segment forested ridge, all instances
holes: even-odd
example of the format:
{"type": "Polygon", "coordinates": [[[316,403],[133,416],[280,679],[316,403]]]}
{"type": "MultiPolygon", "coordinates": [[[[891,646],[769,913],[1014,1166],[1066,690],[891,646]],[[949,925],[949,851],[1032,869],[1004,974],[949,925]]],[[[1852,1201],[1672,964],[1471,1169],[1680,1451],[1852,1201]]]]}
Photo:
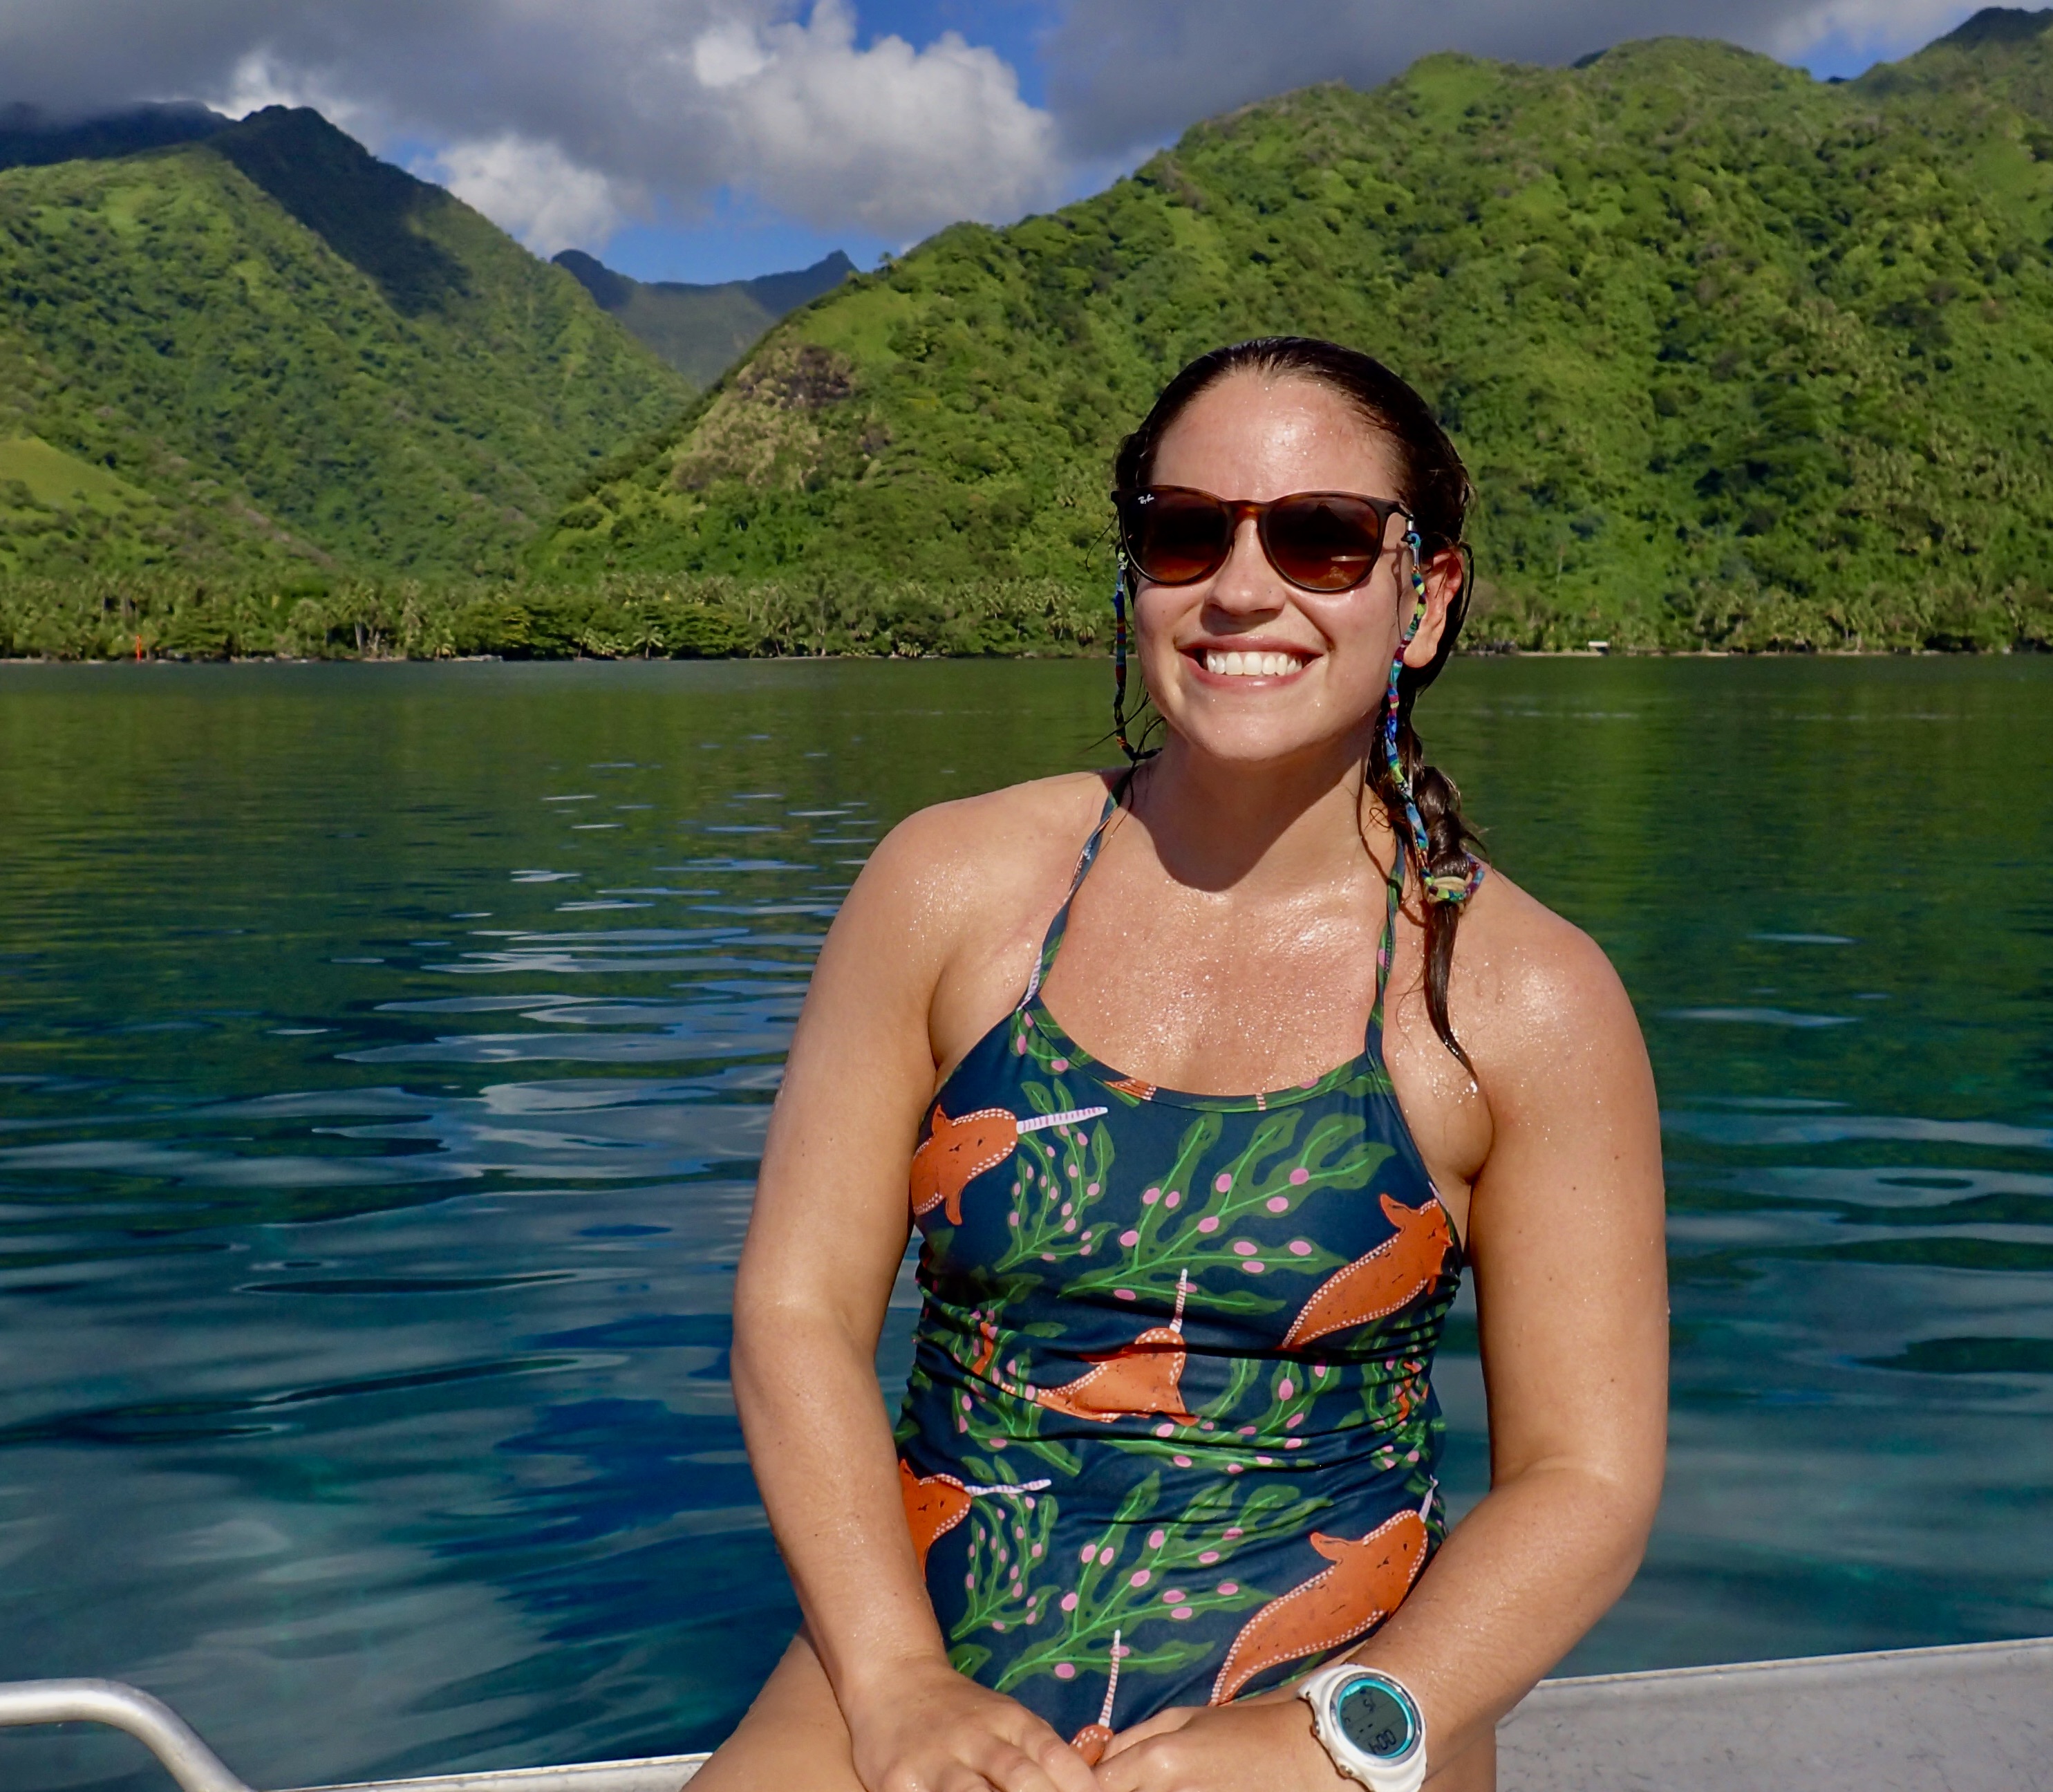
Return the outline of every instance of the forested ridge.
{"type": "Polygon", "coordinates": [[[804,269],[707,285],[670,281],[643,282],[620,274],[587,253],[567,250],[554,257],[554,263],[573,275],[603,309],[697,387],[709,385],[744,356],[779,317],[838,283],[854,266],[839,250],[804,269]]]}
{"type": "Polygon", "coordinates": [[[1319,86],[1211,120],[1101,195],[1003,230],[961,224],[800,308],[697,398],[577,289],[446,194],[375,162],[313,115],[273,111],[182,147],[0,172],[0,652],[1019,652],[1102,647],[1111,566],[1105,489],[1112,450],[1174,369],[1206,347],[1267,331],[1325,334],[1370,348],[1418,383],[1455,436],[1478,482],[1476,646],[1731,650],[2053,646],[2053,14],[1991,10],[1907,61],[1835,84],[1724,45],[1677,38],[1624,45],[1564,70],[1436,55],[1373,92],[1319,86]]]}
{"type": "Polygon", "coordinates": [[[1110,577],[1103,490],[1114,445],[1178,364],[1218,342],[1272,331],[1325,334],[1369,348],[1421,386],[1462,447],[1478,483],[1479,641],[1526,646],[2000,646],[2047,641],[2053,504],[2047,460],[2053,398],[2053,14],[1989,12],[1906,62],[1839,85],[1721,44],[1673,39],[1625,45],[1565,70],[1437,55],[1376,92],[1316,87],[1204,124],[1106,193],[1003,230],[960,225],[792,316],[646,458],[592,482],[529,556],[552,576],[634,572],[820,583],[1038,576],[1091,587],[1110,577]]]}
{"type": "Polygon", "coordinates": [[[377,571],[437,576],[512,572],[518,548],[555,513],[577,477],[606,455],[675,419],[693,388],[593,305],[568,274],[539,261],[449,193],[380,162],[312,112],[273,108],[184,145],[0,171],[0,569],[18,575],[147,571],[310,579],[377,571]]]}

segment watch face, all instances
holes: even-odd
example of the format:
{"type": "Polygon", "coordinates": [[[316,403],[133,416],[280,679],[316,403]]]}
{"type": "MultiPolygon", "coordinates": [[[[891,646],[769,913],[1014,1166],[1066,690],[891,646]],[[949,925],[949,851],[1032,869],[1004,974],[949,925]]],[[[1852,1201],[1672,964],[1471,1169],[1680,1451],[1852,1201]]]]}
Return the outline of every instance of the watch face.
{"type": "Polygon", "coordinates": [[[1352,1746],[1373,1759],[1391,1761],[1407,1753],[1415,1740],[1415,1725],[1408,1707],[1387,1684],[1366,1678],[1348,1687],[1337,1703],[1336,1713],[1341,1731],[1352,1746]]]}

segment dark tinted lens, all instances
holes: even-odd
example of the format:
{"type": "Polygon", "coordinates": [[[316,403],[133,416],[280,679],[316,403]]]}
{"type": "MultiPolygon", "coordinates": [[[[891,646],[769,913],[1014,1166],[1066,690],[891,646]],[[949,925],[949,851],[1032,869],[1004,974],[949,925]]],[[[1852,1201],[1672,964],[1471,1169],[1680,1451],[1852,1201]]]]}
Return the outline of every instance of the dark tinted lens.
{"type": "Polygon", "coordinates": [[[1158,489],[1136,493],[1123,507],[1128,550],[1144,576],[1168,585],[1191,583],[1215,572],[1226,558],[1231,542],[1231,521],[1223,505],[1203,494],[1158,489]]]}
{"type": "Polygon", "coordinates": [[[1282,500],[1268,513],[1264,529],[1265,546],[1276,569],[1294,584],[1313,591],[1334,591],[1349,589],[1362,582],[1373,568],[1381,546],[1382,521],[1372,505],[1343,494],[1306,493],[1282,500]]]}

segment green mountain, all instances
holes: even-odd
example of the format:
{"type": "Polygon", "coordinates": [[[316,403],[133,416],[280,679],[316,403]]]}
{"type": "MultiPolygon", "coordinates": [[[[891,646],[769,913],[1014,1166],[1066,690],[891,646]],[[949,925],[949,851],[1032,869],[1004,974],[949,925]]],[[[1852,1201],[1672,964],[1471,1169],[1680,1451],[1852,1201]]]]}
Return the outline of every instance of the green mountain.
{"type": "Polygon", "coordinates": [[[61,122],[47,117],[33,107],[19,103],[0,108],[0,167],[46,165],[74,159],[100,159],[206,139],[231,126],[233,120],[202,105],[189,103],[143,104],[111,114],[61,122]]]}
{"type": "Polygon", "coordinates": [[[708,386],[741,357],[780,317],[836,286],[856,269],[839,250],[807,268],[744,281],[711,285],[638,281],[576,250],[565,250],[554,257],[555,264],[575,277],[600,306],[696,386],[708,386]]]}
{"type": "Polygon", "coordinates": [[[696,572],[832,589],[866,581],[1042,576],[1092,591],[1110,576],[1105,488],[1113,449],[1173,369],[1203,348],[1256,333],[1303,331],[1354,342],[1388,360],[1425,391],[1465,450],[1482,495],[1474,530],[1483,581],[1472,639],[1526,645],[1992,645],[2052,638],[2053,56],[2052,14],[1988,13],[1902,64],[1834,84],[1724,45],[1672,38],[1623,45],[1567,70],[1436,55],[1373,93],[1317,86],[1211,120],[1099,196],[1003,230],[956,226],[877,274],[856,276],[784,322],[635,466],[592,482],[528,556],[544,575],[696,572]]]}
{"type": "Polygon", "coordinates": [[[273,108],[221,128],[190,112],[72,134],[77,159],[29,166],[53,133],[26,128],[0,145],[18,163],[0,173],[0,569],[18,574],[169,568],[216,572],[333,568],[445,575],[510,570],[520,548],[595,465],[678,415],[691,387],[595,306],[571,277],[538,260],[451,195],[380,162],[311,111],[273,108]],[[197,140],[124,154],[150,129],[189,129],[197,140]]]}

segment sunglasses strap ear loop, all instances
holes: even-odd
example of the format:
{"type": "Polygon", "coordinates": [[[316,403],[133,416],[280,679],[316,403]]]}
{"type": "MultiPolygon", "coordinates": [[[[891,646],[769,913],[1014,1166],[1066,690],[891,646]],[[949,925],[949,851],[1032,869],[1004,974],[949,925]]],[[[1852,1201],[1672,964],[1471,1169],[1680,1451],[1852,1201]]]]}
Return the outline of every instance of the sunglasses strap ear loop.
{"type": "Polygon", "coordinates": [[[1115,682],[1113,707],[1115,738],[1130,763],[1136,763],[1140,756],[1127,737],[1125,708],[1127,678],[1128,640],[1126,560],[1123,548],[1116,552],[1116,570],[1113,599],[1114,614],[1113,650],[1115,682]]]}
{"type": "Polygon", "coordinates": [[[1408,520],[1405,537],[1414,605],[1389,674],[1383,739],[1384,754],[1389,777],[1401,800],[1405,827],[1427,901],[1458,904],[1466,901],[1482,881],[1482,863],[1471,858],[1466,874],[1458,876],[1431,874],[1430,841],[1399,746],[1403,653],[1421,628],[1428,606],[1427,590],[1423,572],[1423,544],[1416,529],[1408,520]]]}

